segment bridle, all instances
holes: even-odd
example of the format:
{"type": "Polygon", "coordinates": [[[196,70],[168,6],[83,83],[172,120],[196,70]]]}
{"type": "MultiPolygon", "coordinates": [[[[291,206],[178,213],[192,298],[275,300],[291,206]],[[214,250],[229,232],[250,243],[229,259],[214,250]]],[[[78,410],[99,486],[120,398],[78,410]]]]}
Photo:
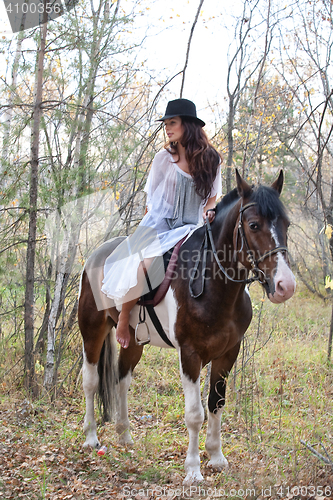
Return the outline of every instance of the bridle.
{"type": "MultiPolygon", "coordinates": [[[[253,256],[253,251],[251,250],[246,237],[243,225],[243,214],[245,210],[253,206],[257,206],[257,202],[252,202],[240,207],[239,215],[238,232],[241,236],[242,241],[240,250],[237,252],[240,253],[245,245],[246,252],[248,256],[248,259],[252,267],[252,271],[256,273],[262,273],[265,281],[261,282],[259,277],[253,280],[262,283],[267,282],[267,278],[264,272],[258,268],[258,264],[262,262],[267,258],[279,252],[284,252],[288,253],[287,247],[283,246],[278,246],[266,252],[256,260],[253,256]]],[[[211,232],[211,228],[210,227],[211,243],[213,243],[211,232]]],[[[236,246],[237,249],[237,243],[236,246]]]]}
{"type": "Polygon", "coordinates": [[[266,252],[257,259],[254,258],[254,253],[250,247],[244,230],[243,221],[243,213],[249,208],[258,204],[255,202],[251,202],[239,208],[239,220],[237,230],[235,250],[238,254],[245,248],[248,260],[251,265],[251,270],[252,276],[244,279],[235,279],[229,275],[227,271],[220,261],[218,257],[213,238],[211,225],[207,216],[205,223],[206,228],[204,241],[203,244],[203,255],[202,264],[203,268],[202,277],[202,284],[200,292],[195,295],[193,291],[193,287],[194,277],[198,269],[199,263],[199,259],[194,267],[194,272],[190,279],[189,285],[190,293],[193,298],[197,298],[203,293],[205,277],[204,275],[206,267],[208,244],[208,240],[209,240],[214,258],[220,270],[229,281],[242,284],[250,284],[257,281],[262,285],[267,284],[268,279],[264,271],[259,268],[259,264],[269,257],[279,252],[289,252],[286,246],[278,246],[266,252]],[[241,245],[240,250],[236,250],[238,241],[238,235],[240,235],[241,241],[241,245]]]}

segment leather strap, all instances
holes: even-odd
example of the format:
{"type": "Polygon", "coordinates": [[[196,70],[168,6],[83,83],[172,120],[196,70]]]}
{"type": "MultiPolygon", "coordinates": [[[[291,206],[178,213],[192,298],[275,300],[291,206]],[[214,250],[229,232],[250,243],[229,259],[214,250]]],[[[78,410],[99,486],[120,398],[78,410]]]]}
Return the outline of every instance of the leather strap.
{"type": "MultiPolygon", "coordinates": [[[[171,279],[177,263],[179,251],[180,248],[187,236],[186,236],[176,244],[173,251],[166,271],[165,276],[160,286],[157,291],[153,300],[145,301],[141,298],[138,302],[141,308],[146,308],[152,322],[156,330],[164,342],[171,347],[174,348],[174,346],[171,342],[167,336],[159,319],[154,308],[162,301],[165,296],[170,285],[171,279]]],[[[142,264],[148,287],[150,292],[152,292],[152,288],[148,274],[148,272],[143,259],[141,259],[142,264]]]]}
{"type": "Polygon", "coordinates": [[[167,336],[159,319],[157,315],[153,305],[149,304],[144,306],[147,310],[151,320],[156,330],[164,342],[171,347],[174,348],[174,346],[171,342],[167,336]]]}

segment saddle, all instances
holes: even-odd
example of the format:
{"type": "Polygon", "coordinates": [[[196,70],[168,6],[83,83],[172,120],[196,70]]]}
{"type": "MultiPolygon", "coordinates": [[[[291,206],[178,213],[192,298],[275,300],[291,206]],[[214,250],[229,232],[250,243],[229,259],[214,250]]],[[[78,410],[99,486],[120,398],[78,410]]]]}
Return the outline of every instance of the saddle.
{"type": "MultiPolygon", "coordinates": [[[[163,255],[165,274],[163,281],[159,286],[152,290],[152,288],[147,270],[144,266],[144,270],[149,292],[144,295],[139,299],[138,303],[140,307],[139,320],[135,330],[135,336],[137,344],[144,345],[150,342],[150,337],[148,327],[145,318],[145,311],[146,309],[155,328],[164,342],[171,347],[175,347],[173,345],[167,336],[154,309],[164,298],[168,290],[172,280],[177,262],[180,248],[186,237],[185,237],[177,243],[174,248],[168,251],[167,253],[163,255]],[[138,340],[137,333],[138,328],[141,324],[145,324],[147,331],[147,338],[144,340],[138,340]]],[[[154,263],[151,264],[150,273],[154,271],[153,269],[154,263]]]]}

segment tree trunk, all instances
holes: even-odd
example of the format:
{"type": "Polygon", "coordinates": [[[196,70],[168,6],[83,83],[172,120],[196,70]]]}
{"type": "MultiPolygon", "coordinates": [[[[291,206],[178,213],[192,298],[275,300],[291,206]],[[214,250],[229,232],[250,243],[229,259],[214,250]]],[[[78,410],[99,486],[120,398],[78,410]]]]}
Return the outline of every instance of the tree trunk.
{"type": "Polygon", "coordinates": [[[47,28],[46,21],[41,27],[41,38],[40,47],[38,52],[37,73],[35,88],[35,100],[33,114],[33,121],[31,139],[31,159],[30,182],[30,193],[29,224],[26,263],[25,309],[24,314],[25,342],[25,385],[28,390],[37,396],[37,387],[35,381],[34,358],[34,288],[35,266],[36,235],[37,233],[37,210],[38,188],[39,141],[40,122],[41,112],[42,95],[43,79],[43,69],[47,28]]]}
{"type": "Polygon", "coordinates": [[[54,384],[54,375],[55,353],[55,342],[56,336],[55,334],[59,308],[60,304],[64,280],[66,272],[67,258],[69,247],[69,235],[67,231],[64,235],[64,237],[60,259],[59,267],[57,275],[53,300],[49,316],[48,325],[47,350],[44,379],[44,389],[48,392],[52,392],[54,384]]]}
{"type": "Polygon", "coordinates": [[[45,350],[46,333],[48,328],[48,323],[50,311],[51,296],[50,291],[50,283],[52,275],[52,263],[50,262],[48,267],[46,285],[45,308],[44,315],[43,319],[38,338],[35,345],[35,353],[43,354],[45,350]]]}

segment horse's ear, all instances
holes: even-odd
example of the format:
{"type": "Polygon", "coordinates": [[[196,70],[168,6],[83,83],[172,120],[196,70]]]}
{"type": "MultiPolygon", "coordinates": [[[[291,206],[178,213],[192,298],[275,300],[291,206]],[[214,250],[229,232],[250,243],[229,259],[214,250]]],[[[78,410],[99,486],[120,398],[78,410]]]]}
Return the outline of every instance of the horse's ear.
{"type": "Polygon", "coordinates": [[[284,179],[283,171],[281,169],[278,178],[274,182],[271,187],[277,191],[280,196],[282,190],[284,179]]]}
{"type": "Polygon", "coordinates": [[[244,199],[245,198],[250,196],[252,192],[252,187],[242,178],[237,169],[236,170],[236,174],[237,188],[239,196],[244,199]]]}

